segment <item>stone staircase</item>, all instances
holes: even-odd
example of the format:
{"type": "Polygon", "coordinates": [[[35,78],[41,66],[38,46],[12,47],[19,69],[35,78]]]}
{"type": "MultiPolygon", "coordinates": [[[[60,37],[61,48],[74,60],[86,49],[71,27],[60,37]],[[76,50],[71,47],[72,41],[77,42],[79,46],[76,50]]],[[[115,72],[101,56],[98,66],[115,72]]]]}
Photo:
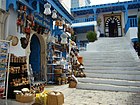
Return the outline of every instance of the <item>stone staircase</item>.
{"type": "Polygon", "coordinates": [[[100,38],[95,42],[88,45],[87,51],[84,51],[80,52],[80,56],[81,54],[84,58],[85,72],[87,77],[85,78],[78,78],[79,84],[78,82],[77,88],[80,89],[102,90],[112,91],[116,91],[135,92],[140,92],[140,61],[137,55],[130,42],[127,41],[125,37],[119,37],[115,38],[100,38]]]}

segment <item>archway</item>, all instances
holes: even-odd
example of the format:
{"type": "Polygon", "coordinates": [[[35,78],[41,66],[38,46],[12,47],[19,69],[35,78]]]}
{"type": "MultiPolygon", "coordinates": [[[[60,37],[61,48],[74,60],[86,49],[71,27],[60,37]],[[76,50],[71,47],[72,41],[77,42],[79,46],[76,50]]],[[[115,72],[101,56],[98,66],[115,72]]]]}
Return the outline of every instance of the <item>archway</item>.
{"type": "Polygon", "coordinates": [[[33,72],[34,80],[37,81],[41,80],[41,49],[40,42],[37,36],[35,35],[33,35],[31,39],[30,48],[30,52],[31,50],[29,58],[29,62],[31,65],[33,72]]]}
{"type": "Polygon", "coordinates": [[[105,30],[106,36],[113,37],[117,37],[122,36],[121,28],[121,24],[120,20],[116,17],[114,16],[112,16],[108,18],[105,23],[105,30]]]}
{"type": "Polygon", "coordinates": [[[108,25],[109,23],[109,37],[117,37],[118,35],[118,27],[117,22],[113,19],[110,21],[109,21],[108,25]]]}

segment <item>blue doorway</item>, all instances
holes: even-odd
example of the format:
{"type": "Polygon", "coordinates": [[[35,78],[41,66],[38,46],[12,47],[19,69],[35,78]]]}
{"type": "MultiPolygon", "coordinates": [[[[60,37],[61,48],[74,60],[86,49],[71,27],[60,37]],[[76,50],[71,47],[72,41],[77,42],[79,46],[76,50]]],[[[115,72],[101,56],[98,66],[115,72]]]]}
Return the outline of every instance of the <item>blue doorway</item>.
{"type": "Polygon", "coordinates": [[[41,79],[41,49],[40,42],[37,36],[35,35],[33,35],[31,39],[30,48],[30,52],[31,50],[29,58],[29,62],[31,65],[33,73],[34,79],[34,81],[40,81],[41,79]]]}

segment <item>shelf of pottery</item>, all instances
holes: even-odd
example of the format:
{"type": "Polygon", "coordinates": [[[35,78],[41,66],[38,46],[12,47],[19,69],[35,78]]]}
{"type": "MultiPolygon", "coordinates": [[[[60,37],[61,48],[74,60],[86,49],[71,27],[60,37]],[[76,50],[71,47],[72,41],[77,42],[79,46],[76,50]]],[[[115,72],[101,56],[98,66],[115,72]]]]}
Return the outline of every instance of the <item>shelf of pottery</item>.
{"type": "Polygon", "coordinates": [[[27,56],[20,56],[18,57],[13,54],[12,53],[10,59],[10,63],[9,78],[8,93],[8,98],[13,98],[11,99],[15,98],[14,92],[12,91],[16,90],[20,90],[24,88],[30,88],[29,79],[27,70],[26,57],[27,56]]]}
{"type": "Polygon", "coordinates": [[[84,72],[84,66],[83,61],[83,57],[79,55],[79,50],[75,43],[75,42],[72,41],[71,44],[70,57],[71,68],[72,67],[71,69],[73,70],[71,71],[74,76],[77,77],[86,77],[85,73],[84,72]]]}
{"type": "Polygon", "coordinates": [[[66,58],[67,52],[68,54],[68,45],[64,44],[61,44],[61,43],[57,41],[52,41],[54,42],[49,42],[48,47],[48,55],[47,59],[48,57],[47,72],[47,76],[48,84],[57,84],[61,85],[62,84],[66,84],[67,82],[67,77],[68,73],[67,72],[68,60],[66,58]]]}
{"type": "Polygon", "coordinates": [[[0,40],[0,98],[1,98],[7,97],[7,92],[6,94],[7,87],[6,89],[7,84],[6,86],[7,82],[7,78],[6,80],[8,71],[8,65],[9,61],[8,58],[9,54],[10,42],[8,41],[0,40]]]}

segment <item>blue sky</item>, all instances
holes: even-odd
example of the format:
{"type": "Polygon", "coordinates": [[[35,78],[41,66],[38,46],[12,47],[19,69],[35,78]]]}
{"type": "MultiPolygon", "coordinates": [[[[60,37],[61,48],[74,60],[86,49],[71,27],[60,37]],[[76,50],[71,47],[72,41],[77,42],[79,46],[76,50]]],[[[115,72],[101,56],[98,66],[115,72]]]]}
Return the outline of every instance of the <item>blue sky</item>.
{"type": "Polygon", "coordinates": [[[110,3],[118,2],[119,1],[119,2],[126,1],[131,1],[133,0],[89,0],[91,1],[91,5],[103,4],[110,3]]]}

